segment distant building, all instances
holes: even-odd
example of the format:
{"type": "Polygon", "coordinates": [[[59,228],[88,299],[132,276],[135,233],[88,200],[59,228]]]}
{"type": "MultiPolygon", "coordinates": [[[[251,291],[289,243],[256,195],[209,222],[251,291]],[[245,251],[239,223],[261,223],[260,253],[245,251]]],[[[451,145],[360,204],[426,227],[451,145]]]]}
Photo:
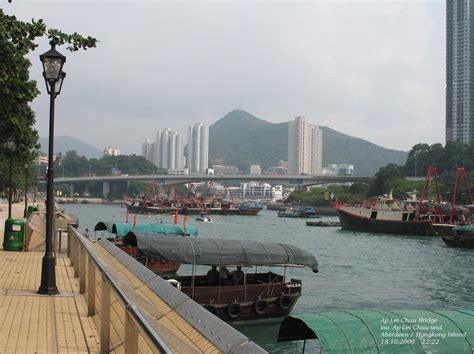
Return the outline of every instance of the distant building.
{"type": "Polygon", "coordinates": [[[160,168],[175,170],[180,170],[184,169],[184,152],[183,137],[176,131],[168,128],[157,131],[156,140],[154,147],[154,164],[160,168]]]}
{"type": "Polygon", "coordinates": [[[455,141],[466,143],[474,142],[474,29],[473,21],[474,15],[474,1],[470,0],[448,0],[446,3],[446,18],[447,22],[446,43],[446,142],[455,141]]]}
{"type": "Polygon", "coordinates": [[[268,200],[272,199],[272,187],[269,183],[259,182],[250,182],[246,183],[240,183],[240,198],[243,199],[268,199],[268,200]]]}
{"type": "Polygon", "coordinates": [[[209,135],[208,127],[200,123],[198,123],[193,125],[188,128],[187,160],[187,162],[190,173],[205,173],[208,166],[208,157],[209,135]]]}
{"type": "Polygon", "coordinates": [[[142,144],[142,151],[141,155],[147,159],[149,161],[154,162],[155,156],[155,144],[153,143],[148,139],[145,139],[147,140],[143,143],[142,144]]]}
{"type": "Polygon", "coordinates": [[[186,168],[182,169],[168,169],[168,174],[171,175],[187,175],[189,174],[189,170],[186,168]]]}
{"type": "Polygon", "coordinates": [[[250,175],[261,175],[262,173],[260,165],[250,165],[250,175]]]}
{"type": "Polygon", "coordinates": [[[114,147],[108,146],[103,151],[103,155],[106,156],[120,156],[121,154],[119,149],[114,147]]]}
{"type": "Polygon", "coordinates": [[[322,169],[322,174],[326,175],[343,176],[352,176],[354,173],[354,166],[350,164],[345,163],[343,164],[331,164],[327,166],[322,169]]]}
{"type": "Polygon", "coordinates": [[[217,175],[234,175],[238,174],[238,167],[234,166],[216,165],[212,165],[212,169],[214,170],[214,174],[217,175]]]}
{"type": "Polygon", "coordinates": [[[288,174],[288,162],[281,160],[280,160],[278,166],[269,167],[267,171],[268,174],[273,175],[284,175],[288,174]]]}
{"type": "Polygon", "coordinates": [[[322,167],[322,130],[317,126],[306,122],[303,116],[297,116],[294,121],[288,121],[288,174],[320,174],[322,167]]]}
{"type": "MultiPolygon", "coordinates": [[[[49,161],[48,155],[40,151],[37,151],[37,155],[34,161],[33,162],[34,165],[48,165],[48,161],[49,161]]],[[[53,159],[56,160],[56,155],[53,155],[53,159]]]]}
{"type": "Polygon", "coordinates": [[[275,201],[283,200],[283,186],[281,185],[274,185],[276,186],[272,187],[272,200],[275,201]]]}

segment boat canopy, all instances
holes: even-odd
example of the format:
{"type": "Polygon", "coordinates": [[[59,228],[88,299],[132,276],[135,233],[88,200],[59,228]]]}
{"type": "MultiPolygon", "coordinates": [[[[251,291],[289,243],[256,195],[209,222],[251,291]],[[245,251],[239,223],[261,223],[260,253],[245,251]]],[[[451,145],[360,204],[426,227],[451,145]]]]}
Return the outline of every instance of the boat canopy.
{"type": "Polygon", "coordinates": [[[454,226],[453,229],[454,231],[469,232],[474,232],[474,225],[457,225],[459,226],[454,226]]]}
{"type": "Polygon", "coordinates": [[[292,315],[285,318],[280,326],[278,337],[279,342],[313,339],[318,339],[324,353],[457,353],[472,352],[474,348],[474,311],[391,311],[360,310],[356,311],[338,311],[313,314],[292,315]]]}
{"type": "Polygon", "coordinates": [[[261,266],[265,265],[288,266],[306,266],[310,268],[315,272],[318,272],[318,264],[314,256],[309,252],[299,247],[286,244],[265,242],[232,240],[226,239],[196,239],[176,237],[171,238],[157,237],[152,237],[146,234],[136,234],[138,243],[138,249],[147,256],[191,264],[217,266],[227,265],[238,266],[261,266]]]}
{"type": "MultiPolygon", "coordinates": [[[[134,225],[129,223],[110,223],[100,222],[95,225],[94,231],[108,231],[109,233],[113,233],[117,235],[117,237],[123,237],[131,231],[135,233],[159,234],[168,235],[184,235],[184,226],[181,224],[173,224],[151,223],[138,223],[134,225]]],[[[186,225],[186,235],[197,236],[198,232],[197,227],[186,225]]]]}

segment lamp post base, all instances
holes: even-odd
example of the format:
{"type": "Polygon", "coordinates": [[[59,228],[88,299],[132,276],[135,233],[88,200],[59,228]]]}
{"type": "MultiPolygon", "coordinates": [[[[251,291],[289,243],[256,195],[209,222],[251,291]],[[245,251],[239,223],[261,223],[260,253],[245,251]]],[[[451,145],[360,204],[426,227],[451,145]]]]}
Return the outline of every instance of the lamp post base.
{"type": "Polygon", "coordinates": [[[55,267],[55,257],[52,255],[45,255],[42,260],[42,265],[41,284],[38,293],[48,295],[54,295],[59,294],[56,284],[55,267]]]}

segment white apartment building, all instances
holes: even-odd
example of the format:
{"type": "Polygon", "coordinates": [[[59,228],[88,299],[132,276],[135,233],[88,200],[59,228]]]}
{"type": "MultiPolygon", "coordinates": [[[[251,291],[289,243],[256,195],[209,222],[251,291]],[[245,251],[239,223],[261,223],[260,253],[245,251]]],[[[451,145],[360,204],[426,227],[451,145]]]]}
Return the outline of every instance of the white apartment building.
{"type": "Polygon", "coordinates": [[[156,135],[155,152],[154,156],[155,156],[154,162],[156,166],[167,169],[176,170],[184,170],[184,149],[183,138],[177,131],[167,128],[158,131],[156,135]]]}
{"type": "Polygon", "coordinates": [[[196,174],[202,173],[202,174],[206,173],[208,166],[209,132],[208,127],[200,123],[196,123],[188,128],[187,162],[187,166],[190,172],[196,174]]]}
{"type": "Polygon", "coordinates": [[[261,169],[260,165],[250,165],[250,175],[261,175],[261,169]]]}
{"type": "Polygon", "coordinates": [[[238,167],[234,166],[218,165],[212,165],[212,169],[214,170],[214,174],[219,175],[234,175],[238,174],[238,167]]]}
{"type": "Polygon", "coordinates": [[[306,122],[304,117],[300,116],[297,116],[294,121],[288,121],[288,174],[312,174],[310,175],[320,174],[322,169],[322,130],[317,126],[306,122]]]}
{"type": "Polygon", "coordinates": [[[103,151],[103,155],[106,156],[120,156],[121,154],[119,149],[115,147],[107,146],[103,151]]]}

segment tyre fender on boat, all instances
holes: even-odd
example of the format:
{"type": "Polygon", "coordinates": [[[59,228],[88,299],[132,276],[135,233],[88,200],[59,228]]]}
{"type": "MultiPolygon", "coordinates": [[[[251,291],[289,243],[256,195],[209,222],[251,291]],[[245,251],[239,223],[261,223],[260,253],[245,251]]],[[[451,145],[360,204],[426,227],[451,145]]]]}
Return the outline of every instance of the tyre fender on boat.
{"type": "Polygon", "coordinates": [[[226,310],[229,317],[233,319],[237,319],[241,314],[242,309],[240,304],[239,303],[234,301],[228,305],[226,310]]]}
{"type": "Polygon", "coordinates": [[[207,304],[203,305],[203,307],[214,315],[217,315],[217,309],[214,305],[210,304],[207,304]]]}
{"type": "Polygon", "coordinates": [[[163,258],[159,258],[161,264],[167,264],[168,262],[169,261],[163,258]]]}
{"type": "Polygon", "coordinates": [[[256,314],[262,315],[265,314],[268,308],[268,304],[267,301],[259,299],[254,303],[253,308],[256,314]]]}
{"type": "Polygon", "coordinates": [[[169,284],[175,287],[179,290],[181,290],[181,284],[178,280],[174,279],[169,279],[167,280],[169,284]]]}
{"type": "Polygon", "coordinates": [[[292,298],[290,295],[286,294],[282,294],[279,298],[278,301],[278,305],[281,309],[286,310],[291,306],[292,302],[292,298]]]}

